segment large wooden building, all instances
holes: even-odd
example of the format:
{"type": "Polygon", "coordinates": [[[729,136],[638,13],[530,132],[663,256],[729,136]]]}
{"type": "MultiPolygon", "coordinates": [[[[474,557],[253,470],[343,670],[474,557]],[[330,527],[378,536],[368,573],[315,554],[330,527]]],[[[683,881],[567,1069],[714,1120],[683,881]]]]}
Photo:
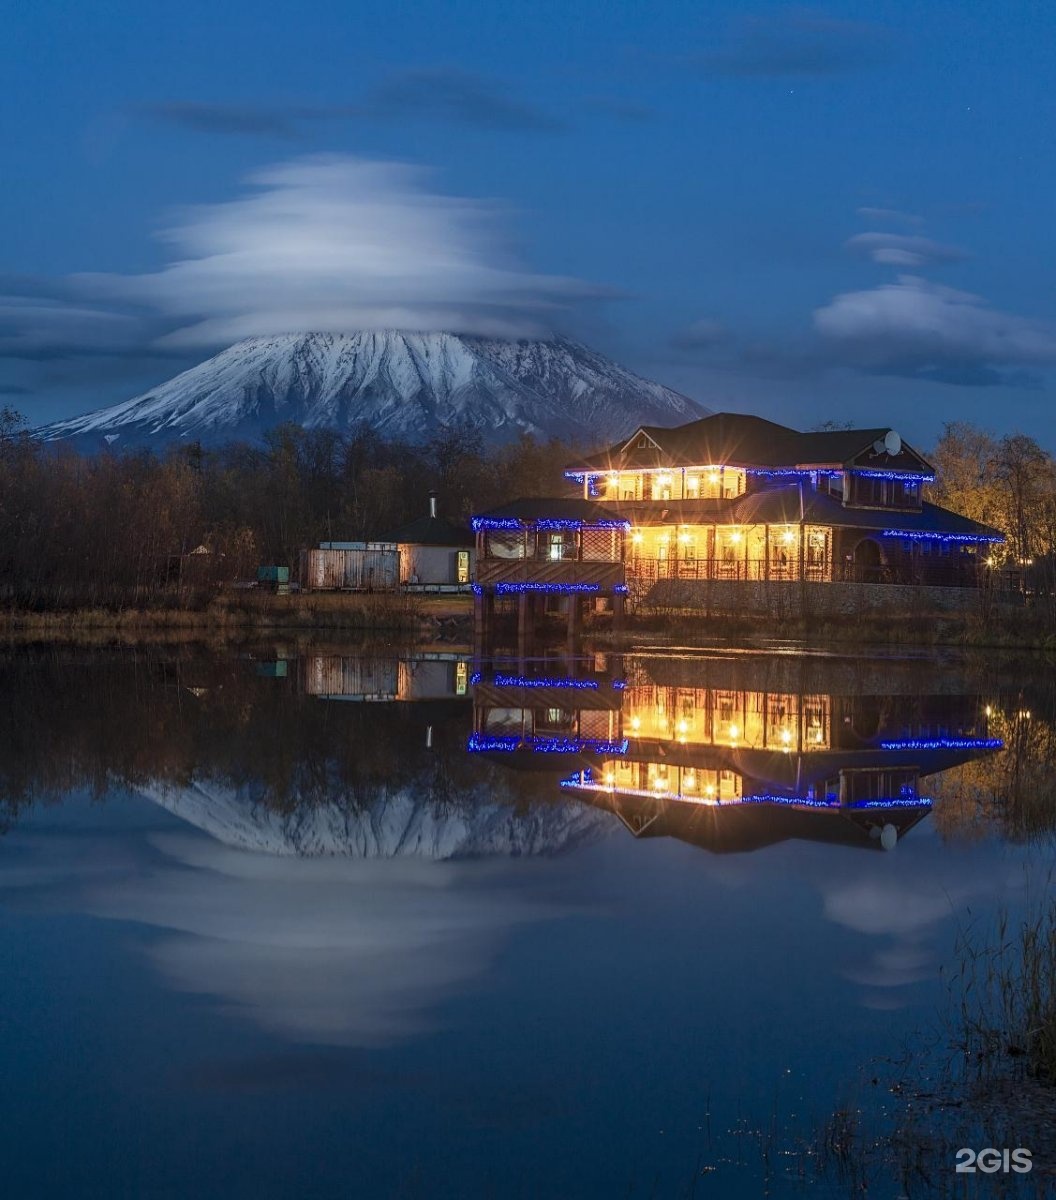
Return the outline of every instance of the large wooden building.
{"type": "Polygon", "coordinates": [[[569,466],[565,474],[579,495],[573,500],[522,500],[477,517],[477,587],[481,594],[558,592],[618,598],[636,583],[643,590],[659,579],[879,583],[977,587],[993,544],[1004,541],[999,531],[925,501],[921,491],[935,477],[932,466],[893,430],[882,428],[803,433],[753,416],[722,413],[671,429],[640,427],[628,440],[569,466]]]}

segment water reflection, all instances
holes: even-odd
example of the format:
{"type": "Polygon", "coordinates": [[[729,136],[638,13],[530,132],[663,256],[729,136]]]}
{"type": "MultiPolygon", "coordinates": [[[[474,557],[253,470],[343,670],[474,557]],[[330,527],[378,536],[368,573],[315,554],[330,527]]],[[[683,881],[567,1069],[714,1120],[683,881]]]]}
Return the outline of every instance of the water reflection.
{"type": "Polygon", "coordinates": [[[155,654],[12,654],[3,664],[7,690],[22,702],[5,713],[0,768],[10,823],[0,886],[19,902],[145,926],[158,933],[146,952],[172,989],[212,995],[220,1007],[288,1039],[350,1045],[384,1045],[429,1029],[443,1000],[470,990],[517,931],[615,901],[598,875],[522,868],[530,861],[568,857],[625,830],[643,842],[669,838],[726,856],[699,880],[714,895],[771,886],[747,853],[797,842],[800,850],[780,864],[784,878],[820,900],[829,923],[870,940],[832,966],[858,985],[866,1004],[890,1008],[895,991],[934,972],[935,951],[927,940],[956,904],[1001,887],[1003,868],[993,858],[924,860],[899,853],[893,866],[864,873],[834,848],[890,849],[929,815],[940,777],[1000,756],[1001,692],[923,665],[741,655],[556,657],[526,662],[473,662],[464,654],[363,655],[333,650],[226,658],[155,654]],[[101,799],[125,788],[177,821],[122,836],[71,836],[33,824],[32,807],[86,789],[101,799]]]}
{"type": "Polygon", "coordinates": [[[671,836],[717,852],[748,851],[793,838],[890,849],[931,811],[932,799],[921,792],[921,781],[1004,748],[988,727],[993,710],[982,695],[921,691],[921,679],[909,671],[875,672],[869,680],[845,664],[745,658],[600,658],[483,665],[474,674],[474,727],[467,749],[495,758],[538,763],[538,756],[565,756],[576,768],[559,782],[565,793],[613,813],[635,837],[671,836]]]}

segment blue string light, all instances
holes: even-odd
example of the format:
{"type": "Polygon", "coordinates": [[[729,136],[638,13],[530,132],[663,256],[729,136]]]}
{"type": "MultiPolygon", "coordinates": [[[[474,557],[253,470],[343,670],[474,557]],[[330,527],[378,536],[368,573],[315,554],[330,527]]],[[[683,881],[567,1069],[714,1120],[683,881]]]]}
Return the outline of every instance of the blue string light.
{"type": "Polygon", "coordinates": [[[755,468],[745,468],[745,474],[757,477],[778,478],[809,478],[815,475],[824,476],[841,474],[842,470],[824,468],[755,468]]]}
{"type": "Polygon", "coordinates": [[[997,738],[936,738],[934,739],[910,739],[881,742],[881,749],[892,751],[902,750],[919,751],[951,749],[976,749],[987,750],[1004,748],[1004,742],[997,738]]]}
{"type": "Polygon", "coordinates": [[[852,475],[867,478],[875,478],[906,482],[927,483],[932,483],[936,480],[934,474],[922,472],[892,471],[880,469],[855,469],[850,470],[852,475]]]}
{"type": "Polygon", "coordinates": [[[1006,540],[1002,535],[963,534],[891,529],[884,529],[880,536],[887,538],[893,538],[918,541],[936,541],[942,543],[976,544],[997,543],[1002,543],[1006,540]]]}
{"type": "Polygon", "coordinates": [[[512,518],[496,518],[474,517],[470,520],[472,529],[477,532],[485,530],[497,531],[498,530],[521,531],[524,527],[518,519],[512,518]]]}
{"type": "Polygon", "coordinates": [[[541,530],[626,530],[630,528],[630,522],[626,519],[607,518],[587,521],[576,519],[542,518],[534,521],[535,527],[541,530]]]}
{"type": "Polygon", "coordinates": [[[549,531],[566,530],[572,531],[593,530],[611,530],[624,531],[630,528],[630,521],[622,518],[601,518],[593,520],[566,518],[543,518],[522,520],[517,518],[496,518],[480,516],[471,518],[471,525],[474,531],[512,531],[519,532],[530,529],[549,531]]]}

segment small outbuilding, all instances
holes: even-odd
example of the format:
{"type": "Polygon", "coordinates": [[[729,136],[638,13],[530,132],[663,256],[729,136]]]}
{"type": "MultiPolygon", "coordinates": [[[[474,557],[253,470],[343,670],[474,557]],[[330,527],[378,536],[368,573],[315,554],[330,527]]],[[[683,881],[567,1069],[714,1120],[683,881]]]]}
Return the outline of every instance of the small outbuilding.
{"type": "Polygon", "coordinates": [[[408,590],[439,591],[469,591],[473,577],[475,550],[475,537],[467,527],[438,516],[436,494],[431,493],[429,514],[384,535],[383,541],[398,545],[400,562],[400,586],[408,590]]]}

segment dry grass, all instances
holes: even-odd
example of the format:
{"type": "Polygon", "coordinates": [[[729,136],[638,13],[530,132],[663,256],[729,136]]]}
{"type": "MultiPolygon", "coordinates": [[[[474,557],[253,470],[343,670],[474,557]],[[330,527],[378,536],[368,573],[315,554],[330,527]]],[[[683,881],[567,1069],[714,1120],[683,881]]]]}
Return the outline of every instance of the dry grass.
{"type": "Polygon", "coordinates": [[[0,632],[10,637],[28,636],[60,640],[92,639],[95,635],[128,636],[139,634],[180,635],[220,635],[242,631],[317,629],[400,632],[419,632],[427,622],[426,607],[418,597],[384,594],[335,594],[279,595],[264,593],[246,593],[239,595],[220,595],[202,607],[169,606],[96,608],[40,612],[21,610],[0,611],[0,632]]]}

